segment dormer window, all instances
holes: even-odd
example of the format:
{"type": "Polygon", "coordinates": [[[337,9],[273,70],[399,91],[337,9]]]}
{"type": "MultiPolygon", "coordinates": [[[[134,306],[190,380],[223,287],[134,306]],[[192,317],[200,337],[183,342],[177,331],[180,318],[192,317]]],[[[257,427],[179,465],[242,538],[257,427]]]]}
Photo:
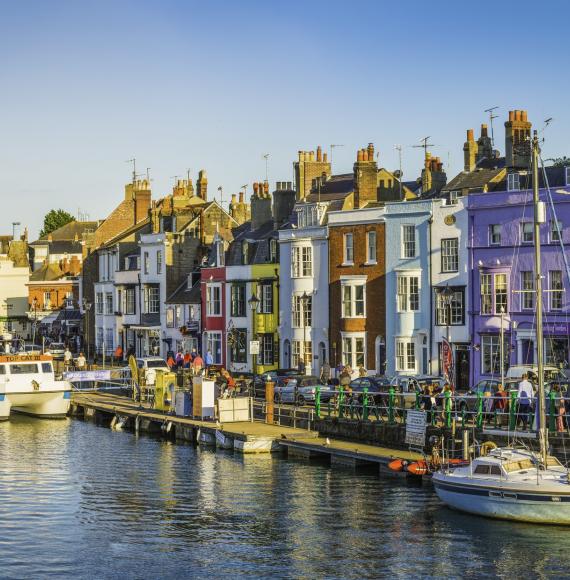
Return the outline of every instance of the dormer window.
{"type": "Polygon", "coordinates": [[[458,201],[458,198],[462,196],[461,195],[460,191],[451,191],[449,192],[449,196],[448,205],[456,205],[458,201]]]}
{"type": "Polygon", "coordinates": [[[570,186],[570,166],[566,166],[565,169],[565,184],[566,186],[570,186]]]}
{"type": "Polygon", "coordinates": [[[507,191],[519,191],[520,189],[520,175],[517,173],[510,173],[512,174],[508,174],[507,179],[508,177],[507,184],[507,191]]]}

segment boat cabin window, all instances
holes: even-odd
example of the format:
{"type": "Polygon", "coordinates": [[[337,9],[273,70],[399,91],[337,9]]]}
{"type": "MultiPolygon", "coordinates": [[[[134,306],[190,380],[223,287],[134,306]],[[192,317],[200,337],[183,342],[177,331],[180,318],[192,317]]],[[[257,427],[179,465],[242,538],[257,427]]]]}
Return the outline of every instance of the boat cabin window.
{"type": "Polygon", "coordinates": [[[501,470],[498,465],[482,464],[478,464],[473,473],[477,475],[501,475],[501,470]]]}
{"type": "Polygon", "coordinates": [[[38,373],[38,364],[22,364],[16,363],[18,364],[10,364],[10,374],[14,375],[19,374],[29,374],[38,373]]]}
{"type": "Polygon", "coordinates": [[[42,372],[45,373],[51,373],[52,371],[52,367],[51,363],[42,363],[42,372]]]}
{"type": "Polygon", "coordinates": [[[535,466],[534,465],[531,459],[524,459],[517,461],[512,461],[508,462],[503,465],[506,471],[510,472],[522,470],[531,469],[535,466]]]}

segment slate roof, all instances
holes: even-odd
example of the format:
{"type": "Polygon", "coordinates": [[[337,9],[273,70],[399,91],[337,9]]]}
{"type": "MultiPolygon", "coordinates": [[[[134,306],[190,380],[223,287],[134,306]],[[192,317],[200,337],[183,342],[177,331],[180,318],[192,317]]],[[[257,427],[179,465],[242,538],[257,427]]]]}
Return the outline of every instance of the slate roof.
{"type": "Polygon", "coordinates": [[[82,245],[80,241],[68,240],[58,240],[49,243],[49,248],[50,254],[82,254],[82,245]]]}
{"type": "Polygon", "coordinates": [[[58,264],[53,263],[49,264],[44,264],[30,275],[30,282],[43,282],[56,281],[66,276],[60,268],[58,264]]]}
{"type": "Polygon", "coordinates": [[[190,289],[186,279],[166,300],[165,303],[170,304],[199,304],[201,301],[201,291],[199,279],[190,289]]]}
{"type": "Polygon", "coordinates": [[[458,190],[467,189],[472,192],[478,192],[483,191],[484,187],[492,180],[498,177],[504,170],[504,168],[488,169],[478,168],[471,172],[467,172],[463,171],[456,176],[442,188],[441,193],[458,190]]]}
{"type": "Polygon", "coordinates": [[[278,239],[278,230],[274,229],[272,220],[256,230],[251,230],[251,222],[247,222],[243,225],[248,227],[243,229],[234,239],[230,245],[226,253],[226,265],[231,266],[242,265],[242,245],[244,242],[248,244],[248,265],[270,263],[270,239],[278,239]]]}
{"type": "Polygon", "coordinates": [[[319,192],[318,188],[313,188],[306,198],[306,202],[324,202],[342,199],[354,191],[354,175],[351,173],[345,174],[333,175],[322,184],[319,192]]]}
{"type": "MultiPolygon", "coordinates": [[[[565,176],[565,167],[558,167],[552,166],[545,168],[546,175],[549,188],[566,187],[565,176]]],[[[519,178],[520,189],[523,190],[532,188],[532,172],[529,171],[524,174],[521,174],[519,178]]],[[[508,180],[507,174],[512,171],[508,171],[504,178],[496,183],[492,184],[492,189],[489,187],[490,191],[506,191],[508,180]]],[[[544,177],[544,173],[541,168],[539,171],[539,188],[546,188],[546,181],[544,177]]]]}
{"type": "MultiPolygon", "coordinates": [[[[97,221],[79,221],[75,220],[55,230],[51,234],[52,243],[58,241],[69,240],[73,241],[77,235],[78,239],[81,240],[84,233],[94,232],[97,228],[99,224],[97,221]]],[[[29,245],[43,245],[49,242],[47,234],[29,245]]]]}

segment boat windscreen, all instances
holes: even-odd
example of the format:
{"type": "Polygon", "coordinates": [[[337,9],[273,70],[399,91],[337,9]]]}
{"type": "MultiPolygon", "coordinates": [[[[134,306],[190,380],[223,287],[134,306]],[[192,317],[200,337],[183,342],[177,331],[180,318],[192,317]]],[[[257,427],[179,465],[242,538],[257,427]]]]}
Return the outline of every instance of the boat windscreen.
{"type": "Polygon", "coordinates": [[[507,472],[511,472],[528,469],[533,469],[534,465],[531,459],[522,459],[522,460],[506,462],[503,466],[507,472]]]}

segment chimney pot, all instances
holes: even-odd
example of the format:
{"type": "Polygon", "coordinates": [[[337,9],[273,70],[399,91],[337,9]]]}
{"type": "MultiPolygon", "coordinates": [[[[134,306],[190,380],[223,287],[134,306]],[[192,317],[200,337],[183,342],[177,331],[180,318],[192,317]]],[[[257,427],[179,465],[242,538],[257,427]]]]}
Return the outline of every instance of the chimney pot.
{"type": "Polygon", "coordinates": [[[527,112],[528,111],[524,110],[522,111],[521,112],[521,120],[525,122],[529,121],[528,120],[527,116],[527,112]]]}
{"type": "Polygon", "coordinates": [[[367,148],[368,160],[370,161],[374,161],[374,147],[373,143],[369,143],[367,148]]]}
{"type": "Polygon", "coordinates": [[[320,145],[317,148],[317,161],[320,162],[322,161],[322,149],[320,145]]]}
{"type": "Polygon", "coordinates": [[[357,162],[362,162],[363,160],[363,150],[361,149],[359,149],[357,153],[357,162]]]}
{"type": "Polygon", "coordinates": [[[244,202],[244,193],[245,192],[241,191],[239,193],[239,202],[240,204],[244,202]]]}
{"type": "Polygon", "coordinates": [[[323,160],[326,164],[328,161],[328,154],[325,152],[323,155],[323,160]]]}
{"type": "Polygon", "coordinates": [[[509,121],[511,122],[515,120],[515,111],[509,111],[509,121]]]}
{"type": "Polygon", "coordinates": [[[474,141],[474,133],[473,129],[468,129],[467,132],[467,141],[474,141]]]}

